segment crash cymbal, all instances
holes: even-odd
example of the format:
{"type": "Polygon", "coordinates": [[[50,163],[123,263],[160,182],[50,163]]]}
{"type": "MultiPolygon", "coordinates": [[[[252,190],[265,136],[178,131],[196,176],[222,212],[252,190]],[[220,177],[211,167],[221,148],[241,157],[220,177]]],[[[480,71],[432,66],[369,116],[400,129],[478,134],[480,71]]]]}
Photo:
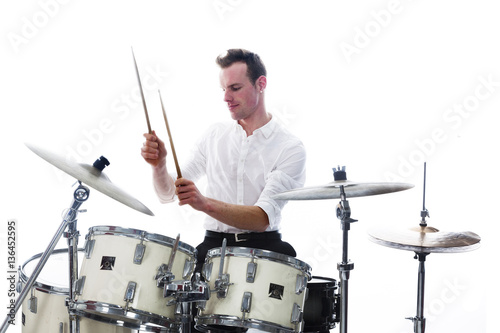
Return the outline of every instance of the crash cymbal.
{"type": "Polygon", "coordinates": [[[86,164],[74,162],[61,157],[44,149],[35,146],[31,144],[25,144],[28,148],[40,157],[59,169],[85,184],[114,199],[142,213],[153,216],[154,214],[143,204],[113,184],[107,176],[101,171],[93,166],[86,164]]]}
{"type": "Polygon", "coordinates": [[[347,198],[377,195],[401,191],[409,189],[414,187],[415,185],[403,183],[381,182],[365,183],[349,181],[350,180],[338,180],[322,186],[310,187],[306,187],[280,193],[272,196],[273,199],[284,200],[311,200],[334,199],[340,198],[340,187],[344,185],[344,190],[347,198]]]}
{"type": "Polygon", "coordinates": [[[470,251],[477,249],[480,245],[481,238],[476,234],[472,232],[445,232],[432,227],[427,226],[425,227],[417,227],[405,229],[388,228],[380,229],[374,229],[369,232],[370,240],[378,244],[389,247],[404,250],[427,253],[453,253],[470,251]]]}

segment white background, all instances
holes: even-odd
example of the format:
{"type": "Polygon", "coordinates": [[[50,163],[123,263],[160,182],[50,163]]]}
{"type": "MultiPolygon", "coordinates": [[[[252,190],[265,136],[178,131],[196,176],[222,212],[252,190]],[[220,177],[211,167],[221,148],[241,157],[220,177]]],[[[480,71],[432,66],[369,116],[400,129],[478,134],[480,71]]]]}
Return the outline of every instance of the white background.
{"type": "MultiPolygon", "coordinates": [[[[349,257],[355,264],[350,280],[349,325],[350,332],[413,332],[412,323],[404,318],[416,315],[417,266],[413,253],[373,244],[368,238],[369,228],[406,228],[418,225],[422,208],[423,162],[427,161],[427,207],[430,212],[429,225],[445,231],[472,231],[482,236],[481,249],[466,253],[429,255],[426,264],[426,315],[428,332],[495,332],[498,306],[497,263],[498,214],[498,109],[500,105],[500,59],[498,10],[494,1],[479,0],[471,1],[280,1],[218,0],[196,1],[29,1],[1,3],[1,57],[0,140],[2,156],[0,196],[2,272],[7,270],[6,232],[8,220],[17,219],[17,264],[44,250],[61,222],[61,212],[71,204],[74,180],[31,152],[24,144],[29,141],[64,157],[90,164],[102,154],[112,162],[105,171],[112,181],[154,211],[154,218],[135,211],[94,190],[83,208],[89,211],[79,215],[80,242],[91,226],[111,225],[145,230],[174,238],[179,232],[183,241],[195,247],[203,237],[202,216],[187,207],[159,204],[152,190],[150,167],[139,156],[146,126],[131,55],[132,45],[140,68],[152,125],[163,139],[167,138],[156,89],[161,89],[179,159],[183,159],[201,132],[211,123],[229,118],[219,85],[215,57],[229,48],[244,47],[261,55],[268,69],[267,108],[304,142],[308,153],[306,186],[322,185],[332,181],[331,167],[345,164],[351,181],[401,181],[416,185],[412,190],[380,196],[350,199],[353,217],[359,220],[350,231],[349,257]]],[[[314,275],[338,278],[336,263],[341,261],[340,224],[335,215],[336,200],[287,203],[281,228],[285,239],[294,245],[300,259],[312,265],[314,275]]],[[[1,309],[8,305],[6,278],[0,277],[1,309]]],[[[9,332],[20,332],[20,315],[16,326],[9,327],[9,332]]],[[[67,245],[62,239],[58,247],[67,245]]]]}

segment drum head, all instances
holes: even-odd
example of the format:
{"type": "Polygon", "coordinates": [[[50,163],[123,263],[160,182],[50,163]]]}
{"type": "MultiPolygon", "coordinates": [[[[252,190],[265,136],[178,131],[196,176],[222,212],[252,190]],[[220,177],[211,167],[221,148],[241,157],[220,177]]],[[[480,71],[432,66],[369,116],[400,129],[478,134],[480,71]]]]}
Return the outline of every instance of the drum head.
{"type": "MultiPolygon", "coordinates": [[[[69,264],[68,249],[56,249],[51,254],[40,272],[35,284],[39,288],[45,289],[47,291],[57,291],[61,293],[69,294],[69,264]]],[[[20,279],[23,283],[27,282],[33,273],[41,258],[44,253],[39,253],[31,258],[22,266],[21,270],[20,279]]],[[[78,250],[78,262],[80,266],[84,256],[83,250],[78,250]]]]}
{"type": "MultiPolygon", "coordinates": [[[[129,228],[124,228],[116,226],[95,226],[90,228],[88,234],[86,235],[86,239],[90,238],[92,234],[93,235],[111,235],[115,236],[124,237],[135,238],[135,239],[153,242],[164,246],[172,248],[175,242],[175,239],[170,237],[158,234],[148,232],[144,230],[135,229],[129,228]]],[[[196,256],[197,250],[192,246],[179,240],[178,251],[183,252],[189,256],[196,256]]]]}

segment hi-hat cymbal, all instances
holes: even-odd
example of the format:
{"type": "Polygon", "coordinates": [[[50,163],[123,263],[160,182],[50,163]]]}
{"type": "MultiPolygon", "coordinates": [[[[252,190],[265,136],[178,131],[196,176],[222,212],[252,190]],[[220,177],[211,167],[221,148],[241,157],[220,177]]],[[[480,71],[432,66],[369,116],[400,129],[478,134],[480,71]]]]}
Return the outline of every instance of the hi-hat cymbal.
{"type": "Polygon", "coordinates": [[[384,228],[386,229],[374,229],[369,232],[370,240],[378,244],[389,247],[403,250],[407,250],[422,253],[453,253],[470,251],[477,249],[480,245],[481,238],[476,234],[472,232],[445,232],[429,226],[423,227],[419,227],[404,229],[384,228]]]}
{"type": "Polygon", "coordinates": [[[280,193],[272,196],[273,199],[284,200],[311,200],[334,199],[340,198],[340,187],[344,185],[344,191],[347,198],[377,195],[401,191],[409,189],[414,187],[414,185],[405,183],[381,182],[367,183],[355,182],[347,180],[340,180],[338,181],[334,181],[326,185],[311,187],[306,187],[280,193]]]}
{"type": "Polygon", "coordinates": [[[113,184],[107,176],[103,172],[92,166],[87,164],[73,162],[63,158],[42,148],[36,147],[30,144],[26,144],[27,147],[37,155],[56,167],[85,184],[114,199],[142,213],[153,216],[154,214],[143,204],[113,184]]]}

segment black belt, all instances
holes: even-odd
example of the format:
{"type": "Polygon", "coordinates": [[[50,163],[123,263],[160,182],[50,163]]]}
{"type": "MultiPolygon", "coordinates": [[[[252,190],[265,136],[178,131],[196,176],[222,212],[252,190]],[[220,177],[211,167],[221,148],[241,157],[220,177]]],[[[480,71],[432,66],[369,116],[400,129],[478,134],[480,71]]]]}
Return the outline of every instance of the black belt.
{"type": "Polygon", "coordinates": [[[266,240],[274,240],[281,239],[281,235],[278,231],[274,231],[258,233],[253,232],[247,233],[248,232],[232,234],[234,233],[224,233],[211,231],[207,230],[205,236],[209,238],[214,238],[222,240],[226,238],[228,242],[241,242],[245,241],[266,240]]]}

